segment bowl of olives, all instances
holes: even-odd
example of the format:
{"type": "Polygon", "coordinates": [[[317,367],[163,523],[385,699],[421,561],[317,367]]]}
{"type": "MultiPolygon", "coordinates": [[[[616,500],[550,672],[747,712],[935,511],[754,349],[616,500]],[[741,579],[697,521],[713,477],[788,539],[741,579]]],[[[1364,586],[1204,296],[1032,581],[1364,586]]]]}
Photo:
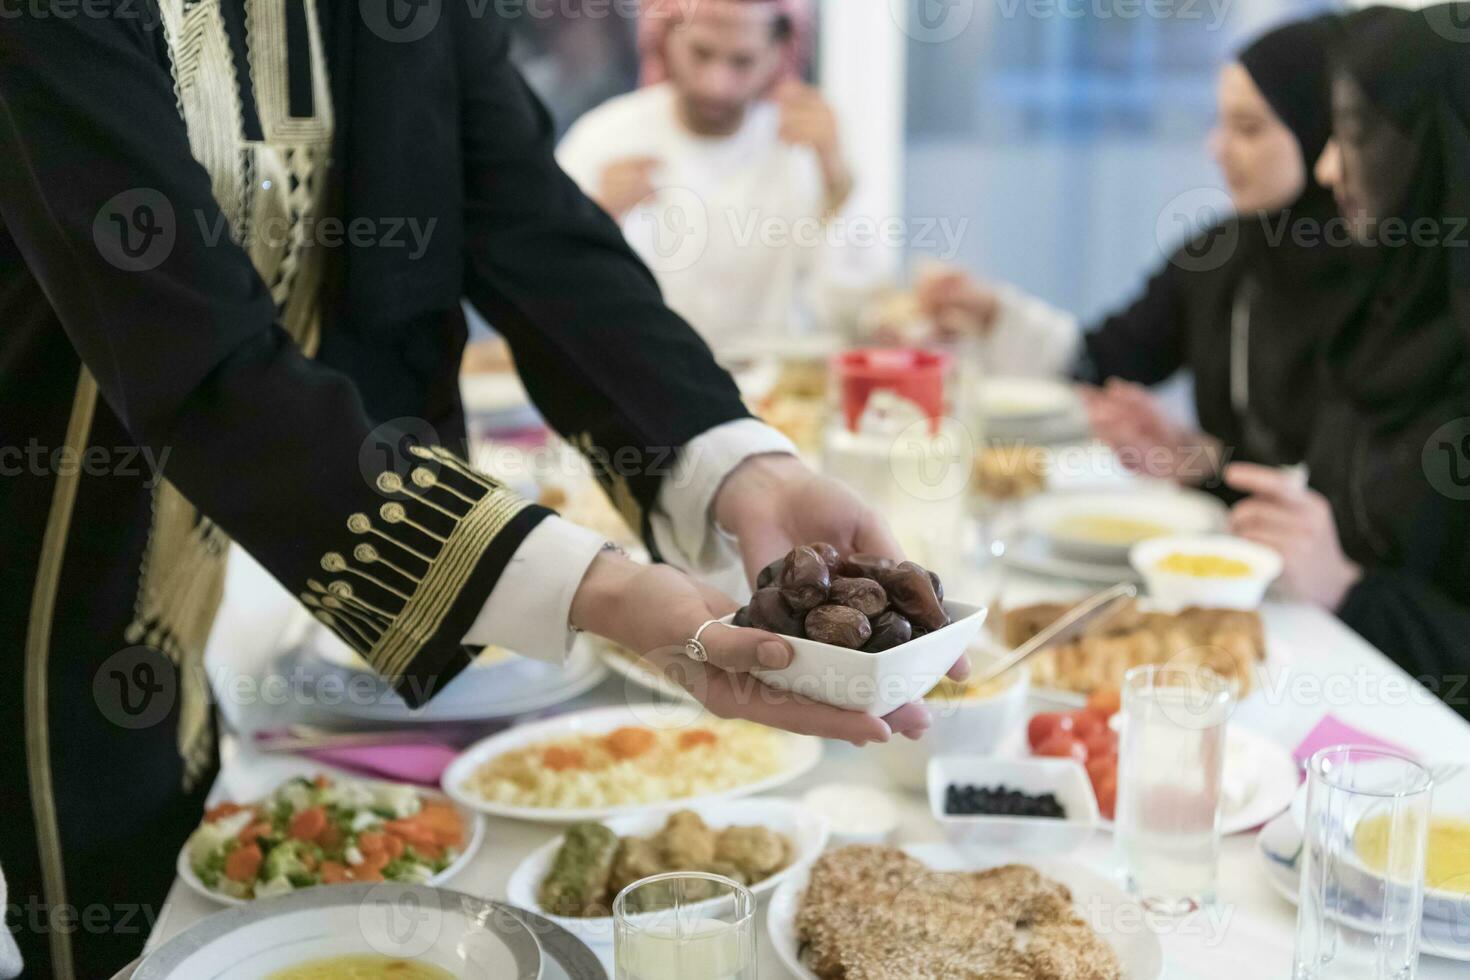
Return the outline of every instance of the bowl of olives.
{"type": "Polygon", "coordinates": [[[753,627],[784,635],[793,647],[794,659],[785,669],[754,672],[764,683],[839,707],[881,715],[923,697],[960,657],[985,621],[987,608],[945,599],[940,578],[915,563],[860,553],[843,556],[830,544],[820,542],[795,548],[760,572],[750,603],[724,620],[732,625],[753,627]]]}

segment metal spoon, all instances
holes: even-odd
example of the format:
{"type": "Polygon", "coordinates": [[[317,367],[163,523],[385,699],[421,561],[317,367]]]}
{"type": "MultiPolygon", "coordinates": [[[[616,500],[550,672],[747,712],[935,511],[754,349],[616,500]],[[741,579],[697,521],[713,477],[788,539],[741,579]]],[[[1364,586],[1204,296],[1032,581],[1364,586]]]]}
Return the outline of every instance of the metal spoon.
{"type": "Polygon", "coordinates": [[[1090,625],[1113,614],[1121,602],[1135,598],[1137,594],[1137,587],[1128,583],[1120,583],[1093,595],[1073,606],[1052,623],[1003,657],[986,665],[977,675],[966,680],[970,684],[980,684],[999,676],[1038,652],[1054,645],[1068,641],[1080,634],[1090,625]]]}

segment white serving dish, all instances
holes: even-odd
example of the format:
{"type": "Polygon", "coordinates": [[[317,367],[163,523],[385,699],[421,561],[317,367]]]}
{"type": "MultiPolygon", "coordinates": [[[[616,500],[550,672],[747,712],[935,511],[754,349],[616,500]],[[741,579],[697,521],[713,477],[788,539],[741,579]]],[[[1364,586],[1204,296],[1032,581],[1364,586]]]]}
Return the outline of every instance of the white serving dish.
{"type": "MultiPolygon", "coordinates": [[[[1147,917],[1143,909],[1109,880],[1077,862],[1040,859],[1024,854],[991,855],[983,860],[942,843],[904,846],[903,851],[938,873],[980,870],[1016,861],[1028,864],[1044,875],[1068,887],[1077,913],[1117,952],[1126,980],[1156,980],[1163,976],[1163,951],[1157,934],[1150,928],[1119,928],[1119,922],[1143,923],[1147,917]]],[[[809,867],[785,880],[772,896],[767,915],[767,936],[778,958],[797,980],[817,980],[817,976],[800,961],[801,946],[795,922],[809,878],[809,867]]]]}
{"type": "Polygon", "coordinates": [[[590,709],[518,726],[474,743],[458,756],[444,772],[441,783],[445,792],[460,805],[487,815],[548,824],[567,824],[608,819],[627,815],[654,812],[664,813],[710,801],[750,796],[776,788],[810,771],[820,761],[823,750],[821,739],[779,732],[785,744],[782,754],[786,766],[768,778],[714,793],[682,798],[616,806],[576,808],[547,808],[518,806],[485,800],[464,787],[475,768],[494,757],[535,743],[582,734],[602,735],[624,726],[660,727],[698,725],[703,710],[691,705],[659,705],[649,703],[590,709]]]}
{"type": "Polygon", "coordinates": [[[924,790],[929,760],[944,755],[991,756],[1023,725],[1030,686],[1030,671],[1024,667],[1010,672],[1011,681],[1005,688],[988,697],[958,700],[934,698],[923,701],[931,716],[931,728],[919,739],[897,738],[870,748],[892,781],[902,788],[924,790]]]}
{"type": "Polygon", "coordinates": [[[980,386],[981,409],[988,421],[1033,421],[1052,418],[1070,413],[1078,406],[1079,400],[1070,386],[1054,379],[1018,376],[988,376],[983,379],[980,386]]]}
{"type": "Polygon", "coordinates": [[[802,804],[827,819],[829,830],[829,840],[835,846],[851,844],[882,844],[888,841],[899,826],[899,811],[892,795],[886,791],[861,784],[829,783],[813,787],[802,796],[802,804]]]}
{"type": "MultiPolygon", "coordinates": [[[[697,813],[710,827],[718,829],[730,826],[762,826],[791,838],[794,846],[793,861],[788,867],[751,887],[750,891],[758,897],[773,891],[782,881],[809,865],[826,847],[829,834],[827,820],[807,807],[791,800],[754,798],[707,803],[686,808],[697,813]]],[[[559,837],[530,854],[517,866],[507,885],[507,898],[511,904],[528,910],[557,924],[590,945],[605,946],[613,942],[613,921],[611,917],[578,918],[553,915],[539,905],[538,896],[540,885],[551,868],[564,839],[559,837]]],[[[668,812],[631,815],[602,822],[620,837],[652,835],[662,829],[669,816],[668,812]]]]}
{"type": "Polygon", "coordinates": [[[1110,542],[1075,533],[1064,524],[1073,518],[1100,518],[1148,522],[1164,529],[1161,534],[1203,534],[1224,530],[1228,511],[1220,501],[1206,493],[1148,484],[1121,489],[1043,493],[1023,502],[1020,519],[1021,530],[1042,538],[1058,556],[1086,562],[1126,564],[1130,548],[1138,541],[1110,542]]]}
{"type": "Polygon", "coordinates": [[[1273,549],[1230,535],[1179,535],[1146,540],[1133,546],[1129,553],[1130,563],[1143,579],[1150,596],[1163,607],[1175,610],[1190,606],[1252,610],[1259,607],[1271,583],[1280,575],[1283,565],[1281,556],[1273,549]],[[1174,553],[1194,555],[1210,555],[1242,561],[1251,567],[1250,575],[1235,578],[1195,576],[1160,570],[1157,563],[1174,553]]]}
{"type": "MultiPolygon", "coordinates": [[[[950,625],[880,653],[869,653],[806,639],[785,637],[795,653],[791,664],[780,670],[759,670],[752,673],[767,685],[839,707],[882,716],[918,699],[928,692],[960,657],[986,620],[987,607],[946,600],[943,605],[952,620],[950,625]]],[[[734,614],[721,620],[728,623],[734,614]]]]}
{"type": "MultiPolygon", "coordinates": [[[[467,867],[477,854],[484,842],[485,822],[481,815],[460,804],[454,803],[467,830],[465,846],[461,854],[442,871],[429,878],[425,884],[429,886],[438,886],[447,883],[467,867]]],[[[196,874],[188,857],[187,840],[176,858],[176,873],[186,886],[198,894],[214,902],[229,906],[251,905],[255,900],[237,898],[212,891],[196,874]]],[[[397,786],[404,784],[355,776],[334,776],[339,779],[349,779],[367,784],[397,786]]],[[[449,800],[444,794],[426,787],[412,786],[413,790],[421,796],[441,800],[449,800]]],[[[314,887],[342,887],[342,885],[322,885],[314,887]]]]}
{"type": "Polygon", "coordinates": [[[1076,760],[1044,757],[1002,759],[967,756],[941,756],[930,760],[927,771],[928,795],[932,816],[944,829],[948,840],[955,846],[1058,854],[1073,851],[1090,837],[1099,824],[1099,809],[1085,769],[1076,760]],[[946,787],[950,785],[1004,786],[1030,794],[1053,793],[1068,815],[1064,819],[989,815],[959,816],[944,813],[946,787]]]}
{"type": "Polygon", "coordinates": [[[326,957],[369,954],[407,959],[436,966],[457,977],[494,977],[498,980],[539,980],[544,962],[535,934],[509,907],[451,891],[390,882],[316,888],[219,912],[201,920],[145,956],[132,980],[266,980],[279,970],[326,957]]]}

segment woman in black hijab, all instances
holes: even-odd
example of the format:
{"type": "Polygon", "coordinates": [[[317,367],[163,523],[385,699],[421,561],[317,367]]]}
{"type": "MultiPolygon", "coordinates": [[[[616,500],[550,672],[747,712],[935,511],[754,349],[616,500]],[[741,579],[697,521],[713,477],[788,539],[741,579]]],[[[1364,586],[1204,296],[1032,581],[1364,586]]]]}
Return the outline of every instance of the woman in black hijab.
{"type": "MultiPolygon", "coordinates": [[[[1310,428],[1315,391],[1315,343],[1343,314],[1352,278],[1352,249],[1333,248],[1301,230],[1319,230],[1336,212],[1330,194],[1310,172],[1330,134],[1327,55],[1336,17],[1291,22],[1260,37],[1222,70],[1219,88],[1220,118],[1211,141],[1238,214],[1205,230],[1174,252],[1133,303],[1081,336],[1082,351],[1071,369],[1077,379],[1105,386],[1086,396],[1093,425],[1127,463],[1155,475],[1215,487],[1222,462],[1239,458],[1276,465],[1301,460],[1310,428]],[[1196,409],[1204,434],[1169,423],[1142,386],[1158,384],[1186,367],[1194,373],[1196,409]]],[[[1050,313],[1039,303],[988,290],[953,274],[920,285],[920,297],[941,322],[951,309],[968,307],[976,320],[993,314],[998,331],[1017,329],[1034,336],[1066,337],[1065,330],[1041,325],[1050,313]]]]}
{"type": "Polygon", "coordinates": [[[1317,167],[1318,178],[1333,189],[1345,225],[1370,258],[1369,297],[1324,343],[1322,396],[1307,453],[1313,490],[1291,489],[1277,475],[1252,467],[1231,468],[1226,477],[1234,488],[1256,494],[1232,513],[1236,531],[1275,547],[1286,557],[1286,584],[1330,609],[1413,674],[1438,688],[1465,715],[1470,693],[1459,689],[1470,666],[1470,4],[1458,2],[1413,11],[1374,7],[1346,18],[1332,73],[1333,137],[1317,167]]]}

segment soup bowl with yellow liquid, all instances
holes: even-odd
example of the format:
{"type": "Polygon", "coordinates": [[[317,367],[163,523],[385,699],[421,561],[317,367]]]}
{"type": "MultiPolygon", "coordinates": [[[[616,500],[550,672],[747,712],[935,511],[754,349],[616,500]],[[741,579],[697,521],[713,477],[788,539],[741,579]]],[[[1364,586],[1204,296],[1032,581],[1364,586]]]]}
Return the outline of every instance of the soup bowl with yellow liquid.
{"type": "Polygon", "coordinates": [[[1143,578],[1150,596],[1163,608],[1173,611],[1189,606],[1251,610],[1260,605],[1270,585],[1282,572],[1282,558],[1274,550],[1243,539],[1227,535],[1181,535],[1150,539],[1134,546],[1129,553],[1130,563],[1143,578]]]}
{"type": "Polygon", "coordinates": [[[520,916],[509,907],[461,893],[424,886],[389,882],[312,888],[222,911],[198,922],[148,955],[133,974],[133,980],[406,980],[466,980],[491,976],[500,980],[538,980],[542,971],[542,952],[536,938],[520,916]]]}
{"type": "MultiPolygon", "coordinates": [[[[1456,943],[1470,942],[1470,771],[1462,771],[1434,785],[1427,835],[1424,869],[1425,887],[1423,917],[1452,925],[1456,943]]],[[[1348,828],[1353,850],[1340,885],[1367,896],[1376,895],[1389,862],[1390,800],[1366,810],[1348,828]]],[[[1289,812],[1298,829],[1305,825],[1307,787],[1303,783],[1289,812]]]]}
{"type": "Polygon", "coordinates": [[[1147,483],[1125,489],[1056,491],[1032,497],[1021,506],[1020,521],[1022,530],[1043,540],[1051,552],[1067,560],[1125,565],[1131,548],[1141,541],[1173,535],[1215,533],[1225,528],[1227,513],[1221,501],[1199,491],[1160,487],[1147,483]]]}

